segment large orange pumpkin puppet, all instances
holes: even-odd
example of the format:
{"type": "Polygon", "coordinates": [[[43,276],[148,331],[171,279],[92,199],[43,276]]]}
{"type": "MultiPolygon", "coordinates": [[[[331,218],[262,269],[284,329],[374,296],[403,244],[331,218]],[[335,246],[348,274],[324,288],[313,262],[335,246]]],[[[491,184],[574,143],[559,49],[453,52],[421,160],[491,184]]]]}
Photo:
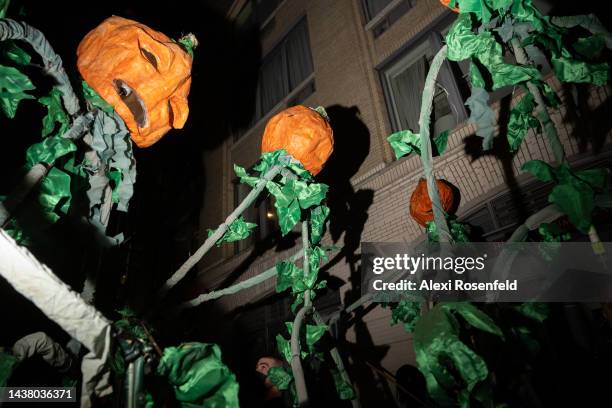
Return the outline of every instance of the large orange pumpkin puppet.
{"type": "Polygon", "coordinates": [[[314,176],[320,172],[333,150],[333,133],[330,125],[325,117],[316,110],[298,104],[282,111],[270,119],[266,126],[262,140],[262,152],[269,152],[284,148],[291,156],[297,160],[314,176]]]}
{"type": "Polygon", "coordinates": [[[132,140],[140,147],[147,147],[156,142],[172,128],[181,129],[186,122],[189,111],[187,97],[190,89],[192,58],[182,46],[163,34],[135,21],[114,16],[107,19],[84,37],[77,50],[79,72],[87,83],[107,102],[111,105],[125,122],[131,134],[132,140]]]}

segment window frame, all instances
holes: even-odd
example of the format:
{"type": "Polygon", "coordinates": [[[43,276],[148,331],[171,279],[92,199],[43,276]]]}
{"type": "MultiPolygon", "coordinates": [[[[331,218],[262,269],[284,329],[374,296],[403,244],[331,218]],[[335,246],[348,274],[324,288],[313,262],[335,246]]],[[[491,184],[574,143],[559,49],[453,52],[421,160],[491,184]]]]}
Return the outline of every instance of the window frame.
{"type": "MultiPolygon", "coordinates": [[[[443,38],[441,34],[447,26],[453,22],[453,18],[447,14],[429,27],[422,31],[420,35],[407,43],[393,55],[377,67],[384,96],[389,123],[393,132],[403,130],[400,122],[398,109],[391,86],[389,72],[411,53],[417,53],[412,62],[425,55],[426,51],[421,52],[421,49],[430,50],[434,56],[443,46],[443,38]]],[[[468,119],[469,115],[465,106],[465,97],[460,90],[457,78],[449,61],[445,60],[436,81],[445,84],[442,88],[446,89],[449,106],[456,122],[455,127],[468,119]]],[[[396,72],[402,72],[411,65],[404,62],[403,68],[397,66],[396,72]]]]}

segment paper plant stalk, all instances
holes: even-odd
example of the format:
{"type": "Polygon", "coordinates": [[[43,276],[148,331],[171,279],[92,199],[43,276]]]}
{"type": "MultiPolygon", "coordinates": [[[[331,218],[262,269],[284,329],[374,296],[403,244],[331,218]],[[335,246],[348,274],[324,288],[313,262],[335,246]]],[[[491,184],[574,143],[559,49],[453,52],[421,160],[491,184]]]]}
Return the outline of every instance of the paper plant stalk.
{"type": "Polygon", "coordinates": [[[43,61],[45,73],[53,78],[61,92],[65,108],[71,116],[76,116],[80,110],[79,101],[72,87],[61,60],[60,56],[56,54],[52,47],[41,32],[25,23],[15,21],[11,19],[0,19],[0,41],[11,40],[19,40],[27,42],[41,57],[43,61]]]}
{"type": "MultiPolygon", "coordinates": [[[[292,356],[291,365],[292,373],[294,378],[298,403],[299,406],[305,406],[308,402],[308,395],[302,366],[301,362],[300,336],[301,327],[306,316],[312,309],[311,296],[310,290],[306,290],[304,296],[304,306],[298,312],[294,320],[293,325],[290,342],[292,356]]],[[[309,265],[308,252],[309,248],[308,221],[302,222],[302,233],[303,273],[306,278],[309,274],[309,265]]]]}
{"type": "Polygon", "coordinates": [[[421,160],[423,167],[424,174],[427,184],[429,197],[431,201],[435,224],[439,233],[440,242],[452,242],[452,237],[446,220],[446,216],[441,203],[438,190],[433,172],[433,156],[430,135],[430,121],[433,105],[433,101],[436,79],[447,54],[447,47],[445,44],[438,52],[435,56],[432,62],[425,81],[419,121],[419,131],[421,143],[421,160]]]}
{"type": "Polygon", "coordinates": [[[158,293],[159,297],[162,297],[181,280],[182,280],[192,267],[196,265],[200,260],[223,236],[231,224],[250,206],[254,203],[257,198],[265,188],[267,183],[279,174],[281,166],[274,166],[268,170],[261,180],[260,179],[256,185],[239,205],[214,232],[198,249],[193,255],[184,262],[181,266],[164,284],[158,293]]]}

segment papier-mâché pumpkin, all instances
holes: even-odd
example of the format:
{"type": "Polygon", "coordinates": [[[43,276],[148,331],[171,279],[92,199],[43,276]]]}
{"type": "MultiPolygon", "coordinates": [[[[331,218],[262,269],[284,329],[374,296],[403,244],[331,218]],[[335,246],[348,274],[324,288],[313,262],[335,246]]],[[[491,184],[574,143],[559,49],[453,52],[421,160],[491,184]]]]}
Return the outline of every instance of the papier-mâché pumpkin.
{"type": "MultiPolygon", "coordinates": [[[[434,219],[431,201],[428,194],[427,183],[425,179],[421,179],[411,196],[410,201],[410,213],[414,220],[422,226],[434,219]]],[[[454,194],[450,185],[443,180],[437,179],[436,183],[438,190],[441,204],[445,212],[449,212],[452,208],[454,203],[454,194]]]]}
{"type": "Polygon", "coordinates": [[[182,128],[186,121],[189,113],[187,97],[190,90],[192,58],[182,46],[163,34],[133,20],[112,16],[104,21],[84,37],[77,50],[77,66],[82,77],[104,100],[110,104],[124,121],[131,133],[132,140],[140,147],[150,146],[157,141],[172,128],[182,128]]]}
{"type": "Polygon", "coordinates": [[[450,7],[449,5],[451,0],[440,0],[441,3],[448,8],[449,8],[453,11],[458,13],[459,11],[458,5],[457,7],[450,7]]]}
{"type": "Polygon", "coordinates": [[[262,152],[269,152],[284,148],[291,156],[297,160],[313,175],[319,174],[333,150],[333,132],[327,120],[315,110],[304,106],[298,105],[289,108],[279,113],[270,119],[266,126],[262,140],[262,152]]]}

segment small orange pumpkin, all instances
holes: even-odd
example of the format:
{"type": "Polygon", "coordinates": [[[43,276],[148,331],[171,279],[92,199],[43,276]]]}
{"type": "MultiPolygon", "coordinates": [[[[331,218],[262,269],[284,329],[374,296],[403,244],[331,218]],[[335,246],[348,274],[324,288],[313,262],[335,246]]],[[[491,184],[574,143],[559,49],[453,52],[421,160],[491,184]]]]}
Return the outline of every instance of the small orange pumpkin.
{"type": "Polygon", "coordinates": [[[451,8],[449,5],[449,4],[451,0],[440,0],[441,3],[448,8],[449,8],[453,11],[457,13],[459,12],[459,8],[457,7],[451,8]]]}
{"type": "Polygon", "coordinates": [[[313,109],[298,105],[289,108],[279,113],[270,119],[266,126],[262,140],[262,152],[269,152],[284,148],[291,156],[297,160],[313,175],[319,174],[333,150],[333,133],[331,127],[326,119],[313,109]]]}
{"type": "MultiPolygon", "coordinates": [[[[419,182],[410,199],[410,213],[413,219],[422,226],[434,219],[431,201],[429,197],[426,180],[422,178],[419,182]]],[[[454,203],[454,194],[452,189],[446,181],[438,179],[437,178],[436,183],[438,190],[441,204],[445,212],[449,212],[452,208],[454,203]]]]}
{"type": "Polygon", "coordinates": [[[104,100],[110,104],[125,122],[135,143],[140,147],[147,147],[156,142],[172,128],[182,128],[187,119],[189,111],[187,97],[190,89],[192,58],[184,48],[165,35],[133,20],[112,16],[104,21],[84,37],[77,50],[77,66],[82,77],[104,100]]]}

